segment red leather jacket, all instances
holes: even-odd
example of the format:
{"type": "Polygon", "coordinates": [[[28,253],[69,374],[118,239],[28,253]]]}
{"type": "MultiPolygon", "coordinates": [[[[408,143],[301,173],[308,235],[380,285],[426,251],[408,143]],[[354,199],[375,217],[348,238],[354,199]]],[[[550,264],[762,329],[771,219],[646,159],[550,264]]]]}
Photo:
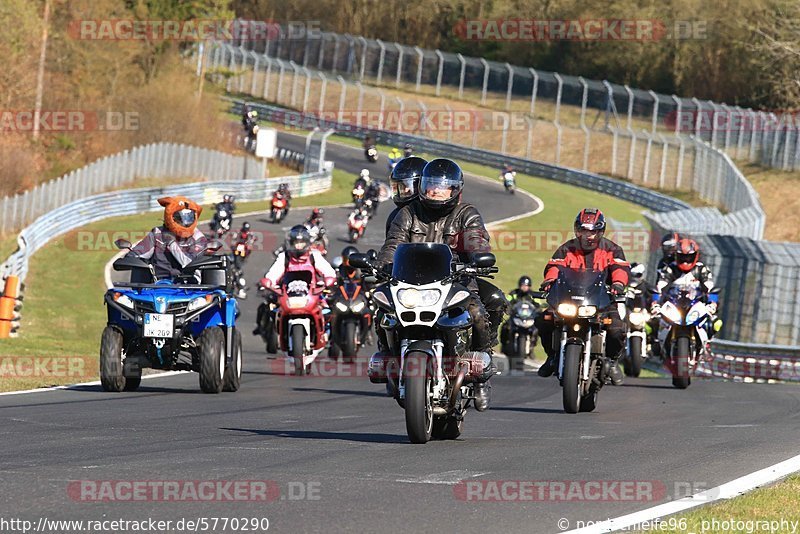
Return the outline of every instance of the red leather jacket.
{"type": "Polygon", "coordinates": [[[580,246],[578,239],[574,238],[561,245],[555,252],[545,268],[544,273],[545,282],[552,282],[557,278],[559,266],[577,270],[588,269],[607,272],[607,283],[611,284],[617,282],[627,285],[629,278],[630,265],[626,259],[622,248],[604,236],[600,240],[596,249],[591,251],[584,251],[580,246]]]}

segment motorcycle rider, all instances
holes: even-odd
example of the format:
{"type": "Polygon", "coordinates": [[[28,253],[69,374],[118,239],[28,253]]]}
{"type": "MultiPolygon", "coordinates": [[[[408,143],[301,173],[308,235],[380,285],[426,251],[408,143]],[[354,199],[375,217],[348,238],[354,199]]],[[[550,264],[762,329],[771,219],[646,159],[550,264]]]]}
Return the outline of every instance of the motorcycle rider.
{"type": "MultiPolygon", "coordinates": [[[[399,211],[393,220],[376,262],[385,268],[392,263],[396,247],[403,243],[447,243],[462,262],[469,262],[473,252],[490,252],[489,235],[478,210],[470,204],[460,202],[465,180],[461,168],[452,160],[440,158],[430,161],[423,169],[419,190],[419,201],[408,204],[399,211]]],[[[475,279],[471,279],[467,286],[474,294],[467,308],[473,321],[471,350],[484,352],[490,355],[496,340],[498,323],[492,323],[484,305],[478,296],[479,288],[475,279]]],[[[475,407],[480,412],[489,408],[489,379],[494,373],[496,368],[490,359],[484,371],[484,380],[475,387],[475,407]]],[[[385,333],[378,329],[380,341],[379,350],[388,350],[385,338],[385,333]]]]}
{"type": "MultiPolygon", "coordinates": [[[[629,264],[621,247],[604,236],[606,226],[605,217],[598,208],[585,208],[578,213],[573,226],[575,237],[561,245],[555,252],[545,268],[541,289],[546,292],[558,277],[559,267],[578,270],[589,268],[606,273],[606,283],[610,282],[612,295],[622,295],[629,280],[629,264]]],[[[624,377],[618,366],[618,360],[625,347],[626,329],[615,306],[607,315],[611,321],[606,330],[606,356],[611,362],[609,374],[614,385],[622,384],[624,377]]],[[[535,320],[542,344],[547,354],[547,359],[537,372],[540,377],[549,377],[555,372],[558,365],[557,351],[553,346],[553,335],[555,326],[553,314],[539,313],[535,320]]]]}
{"type": "Polygon", "coordinates": [[[410,143],[406,143],[404,147],[404,153],[403,157],[406,158],[413,156],[413,148],[411,144],[410,143]]]}
{"type": "Polygon", "coordinates": [[[388,160],[389,170],[391,171],[393,168],[399,161],[403,156],[399,149],[394,147],[388,152],[388,160]]]}
{"type": "Polygon", "coordinates": [[[415,156],[411,156],[401,160],[392,171],[390,175],[390,185],[396,207],[389,215],[386,222],[386,231],[387,235],[392,222],[402,208],[418,199],[419,182],[424,168],[428,161],[422,158],[415,156]]]}
{"type": "Polygon", "coordinates": [[[320,208],[314,208],[304,224],[304,226],[309,227],[320,227],[323,225],[323,221],[324,209],[320,208]]]}
{"type": "Polygon", "coordinates": [[[678,242],[688,236],[685,236],[676,232],[669,232],[662,236],[661,243],[662,256],[659,261],[656,268],[657,274],[663,269],[675,261],[675,255],[677,250],[678,242]]]}
{"type": "Polygon", "coordinates": [[[127,255],[140,258],[153,265],[157,279],[173,278],[181,273],[182,269],[205,250],[208,244],[208,239],[197,227],[198,218],[202,211],[202,206],[183,196],[158,198],[158,203],[165,208],[164,215],[164,224],[154,228],[138,243],[131,250],[127,255]]]}
{"type": "Polygon", "coordinates": [[[723,327],[718,312],[718,295],[710,292],[714,285],[714,277],[711,271],[700,259],[700,245],[691,238],[683,238],[678,241],[674,261],[658,272],[659,278],[656,287],[657,293],[653,295],[654,301],[651,307],[651,314],[658,316],[660,312],[660,306],[669,297],[664,291],[680,278],[689,283],[695,282],[703,295],[711,320],[706,322],[706,328],[710,339],[723,327]]]}
{"type": "MultiPolygon", "coordinates": [[[[539,304],[535,300],[532,293],[532,281],[531,277],[527,275],[522,275],[518,281],[517,288],[511,291],[508,295],[509,306],[513,307],[516,302],[525,300],[530,302],[535,308],[539,308],[539,304]]],[[[504,353],[508,353],[508,349],[509,335],[511,331],[511,317],[503,324],[500,333],[500,338],[501,344],[504,353]]]]}
{"type": "Polygon", "coordinates": [[[381,186],[377,180],[371,180],[366,189],[364,197],[365,202],[370,201],[371,210],[371,215],[374,215],[376,213],[380,203],[381,186]]]}
{"type": "Polygon", "coordinates": [[[363,147],[365,151],[371,147],[375,146],[375,142],[374,139],[371,134],[366,134],[363,141],[363,147]]]}
{"type": "MultiPolygon", "coordinates": [[[[323,280],[326,287],[332,287],[336,282],[336,272],[324,257],[316,250],[311,247],[311,237],[306,227],[301,225],[296,225],[288,231],[284,244],[284,251],[280,253],[273,264],[261,279],[259,283],[260,287],[267,288],[279,287],[283,276],[287,270],[293,270],[292,266],[310,265],[316,273],[317,280],[323,280]]],[[[264,313],[270,313],[266,303],[262,303],[259,307],[257,313],[257,325],[254,331],[256,335],[261,333],[260,327],[264,313]]]]}
{"type": "Polygon", "coordinates": [[[258,111],[249,109],[249,106],[245,105],[243,111],[242,124],[245,134],[245,147],[248,148],[255,142],[255,130],[258,125],[258,111]]]}
{"type": "Polygon", "coordinates": [[[360,172],[359,176],[354,183],[354,189],[360,187],[364,189],[365,191],[372,181],[370,174],[369,169],[364,168],[360,172]]]}

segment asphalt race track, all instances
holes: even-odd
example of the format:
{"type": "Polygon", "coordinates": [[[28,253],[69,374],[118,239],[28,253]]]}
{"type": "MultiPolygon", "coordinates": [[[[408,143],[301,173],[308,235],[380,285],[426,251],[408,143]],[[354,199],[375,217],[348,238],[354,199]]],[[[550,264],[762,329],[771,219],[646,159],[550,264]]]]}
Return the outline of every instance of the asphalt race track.
{"type": "MultiPolygon", "coordinates": [[[[492,409],[485,413],[469,412],[461,439],[412,446],[406,439],[403,411],[385,394],[384,385],[373,385],[361,374],[371,349],[362,349],[360,366],[327,366],[320,376],[286,377],[282,360],[267,357],[260,339],[251,335],[258,299],[254,290],[242,304],[240,323],[245,345],[245,365],[240,391],[211,396],[200,393],[196,373],[145,380],[137,393],[106,394],[97,386],[0,397],[0,516],[28,519],[143,520],[191,520],[218,518],[268,518],[270,532],[557,532],[578,526],[578,521],[604,520],[709,488],[796,455],[800,428],[800,388],[786,385],[760,385],[697,380],[685,392],[673,389],[668,380],[627,380],[625,386],[603,388],[596,413],[563,414],[558,381],[530,375],[494,377],[492,409]],[[223,492],[204,502],[165,502],[157,496],[118,495],[116,502],[102,502],[96,481],[164,481],[271,481],[270,500],[230,500],[223,492]],[[551,481],[548,492],[514,492],[516,481],[551,481]],[[617,491],[619,481],[636,484],[637,492],[617,491]],[[565,484],[573,493],[557,492],[565,484]],[[605,492],[589,491],[601,484],[605,492]]],[[[536,208],[524,195],[508,196],[499,184],[469,179],[465,198],[479,206],[487,222],[536,208]]],[[[328,156],[341,169],[354,173],[366,165],[359,151],[330,144],[328,156]]],[[[326,210],[332,257],[342,248],[347,208],[326,210]]],[[[246,279],[255,283],[272,261],[271,249],[254,253],[246,267],[246,279]]],[[[383,238],[383,219],[392,208],[384,203],[359,247],[378,246],[383,238]]],[[[293,211],[281,226],[282,232],[306,216],[308,209],[293,211]]],[[[257,216],[248,218],[256,230],[275,231],[279,229],[257,216]]],[[[380,177],[385,175],[385,153],[371,168],[380,177]]],[[[302,142],[281,136],[281,146],[302,142]]]]}

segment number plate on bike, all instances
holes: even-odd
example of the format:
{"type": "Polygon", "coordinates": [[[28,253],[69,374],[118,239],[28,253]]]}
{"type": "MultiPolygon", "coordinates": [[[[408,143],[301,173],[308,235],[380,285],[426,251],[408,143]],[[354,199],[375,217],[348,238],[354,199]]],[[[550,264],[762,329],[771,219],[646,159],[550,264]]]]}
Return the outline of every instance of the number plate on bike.
{"type": "Polygon", "coordinates": [[[170,338],[173,336],[174,326],[174,316],[166,314],[145,313],[144,320],[144,337],[157,338],[170,338]]]}

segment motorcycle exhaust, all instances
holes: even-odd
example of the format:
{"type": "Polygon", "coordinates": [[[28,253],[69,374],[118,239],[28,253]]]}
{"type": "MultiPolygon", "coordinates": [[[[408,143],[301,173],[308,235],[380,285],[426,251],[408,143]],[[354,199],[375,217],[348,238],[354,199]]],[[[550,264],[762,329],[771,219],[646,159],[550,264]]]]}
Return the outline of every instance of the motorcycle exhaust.
{"type": "Polygon", "coordinates": [[[458,400],[458,396],[465,378],[469,369],[469,365],[464,362],[458,363],[458,372],[453,381],[453,384],[448,403],[447,412],[451,412],[455,407],[458,400]]]}

